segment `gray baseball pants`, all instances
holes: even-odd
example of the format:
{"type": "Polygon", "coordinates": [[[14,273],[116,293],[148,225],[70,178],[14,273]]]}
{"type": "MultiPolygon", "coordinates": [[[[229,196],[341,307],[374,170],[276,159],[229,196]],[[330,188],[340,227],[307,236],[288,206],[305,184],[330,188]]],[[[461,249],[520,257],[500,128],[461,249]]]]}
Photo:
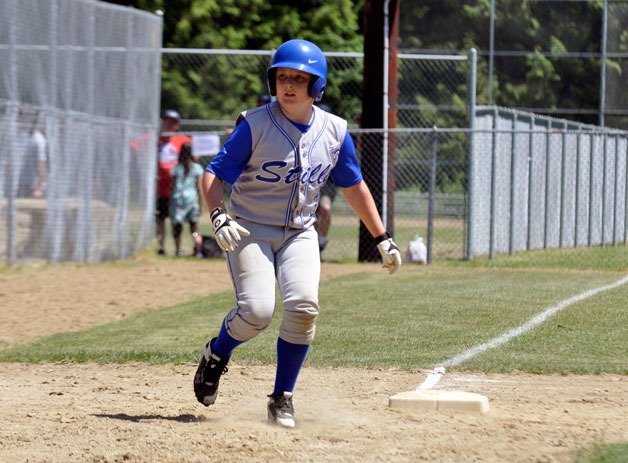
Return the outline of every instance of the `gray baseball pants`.
{"type": "Polygon", "coordinates": [[[226,318],[226,326],[229,334],[238,341],[249,341],[270,325],[275,310],[276,300],[276,282],[279,288],[284,312],[279,335],[285,341],[296,344],[310,345],[315,335],[315,323],[319,312],[318,295],[320,276],[320,258],[317,233],[313,227],[304,230],[258,224],[239,219],[235,219],[252,233],[250,237],[243,237],[236,251],[227,253],[227,262],[236,293],[237,306],[229,312],[226,318]]]}

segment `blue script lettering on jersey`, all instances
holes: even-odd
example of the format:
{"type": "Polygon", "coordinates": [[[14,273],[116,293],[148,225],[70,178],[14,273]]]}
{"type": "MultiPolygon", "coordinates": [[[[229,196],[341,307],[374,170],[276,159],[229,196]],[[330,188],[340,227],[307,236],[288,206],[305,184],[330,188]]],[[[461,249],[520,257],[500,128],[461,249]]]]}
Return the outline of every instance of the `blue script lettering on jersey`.
{"type": "Polygon", "coordinates": [[[273,171],[274,167],[280,169],[286,167],[287,163],[283,161],[268,161],[261,166],[261,170],[271,175],[273,177],[265,177],[260,174],[256,175],[256,179],[262,181],[271,183],[275,183],[281,181],[281,175],[273,171]]]}
{"type": "Polygon", "coordinates": [[[285,173],[283,172],[289,164],[283,161],[267,161],[261,166],[261,170],[268,175],[259,174],[254,177],[258,180],[271,183],[275,183],[279,182],[283,179],[284,183],[289,184],[298,181],[303,184],[315,184],[322,185],[328,180],[332,165],[329,164],[323,168],[322,163],[312,167],[308,167],[304,169],[300,166],[291,167],[285,173]]]}

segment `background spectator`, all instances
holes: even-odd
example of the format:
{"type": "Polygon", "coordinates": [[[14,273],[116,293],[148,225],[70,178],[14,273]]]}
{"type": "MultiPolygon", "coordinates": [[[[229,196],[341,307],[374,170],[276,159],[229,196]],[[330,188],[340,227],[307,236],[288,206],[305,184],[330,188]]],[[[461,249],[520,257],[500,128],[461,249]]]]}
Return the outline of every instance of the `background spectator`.
{"type": "Polygon", "coordinates": [[[48,171],[47,164],[47,141],[40,126],[40,120],[39,115],[36,115],[30,126],[29,132],[20,169],[20,176],[18,184],[18,197],[34,197],[39,198],[44,196],[46,188],[47,175],[48,171]]]}
{"type": "Polygon", "coordinates": [[[179,154],[184,143],[192,143],[191,137],[177,133],[180,127],[180,115],[176,110],[170,109],[164,112],[162,120],[162,130],[159,141],[158,148],[156,221],[156,232],[158,243],[158,254],[165,255],[164,245],[165,235],[165,220],[170,214],[172,191],[172,185],[171,170],[179,163],[179,154]]]}
{"type": "Polygon", "coordinates": [[[201,214],[200,201],[200,183],[204,172],[202,167],[193,160],[191,143],[184,143],[181,148],[179,156],[179,163],[171,170],[172,184],[172,196],[170,212],[170,219],[172,224],[176,255],[180,257],[184,256],[181,246],[181,236],[184,223],[189,223],[192,236],[194,240],[194,248],[193,255],[203,257],[201,251],[202,239],[198,232],[198,222],[201,214]]]}

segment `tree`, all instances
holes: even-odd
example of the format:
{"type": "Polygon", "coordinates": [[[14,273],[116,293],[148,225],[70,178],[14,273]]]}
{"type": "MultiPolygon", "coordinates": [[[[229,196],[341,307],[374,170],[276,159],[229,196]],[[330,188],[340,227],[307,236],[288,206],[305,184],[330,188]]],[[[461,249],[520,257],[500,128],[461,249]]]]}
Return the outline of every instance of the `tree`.
{"type": "MultiPolygon", "coordinates": [[[[124,0],[110,2],[131,6],[152,12],[162,10],[164,19],[163,47],[169,48],[272,50],[288,39],[301,38],[315,42],[324,50],[343,51],[362,51],[362,41],[358,23],[361,2],[347,0],[305,0],[298,2],[291,1],[241,0],[124,0]]],[[[260,64],[250,60],[238,60],[222,57],[216,62],[201,63],[193,68],[181,66],[177,63],[164,63],[162,74],[162,107],[177,107],[189,118],[232,120],[247,102],[254,103],[257,94],[266,90],[264,77],[268,63],[260,64]]],[[[356,87],[362,79],[358,71],[335,75],[326,93],[326,103],[333,108],[342,107],[350,120],[357,112],[350,114],[358,103],[346,100],[340,89],[348,82],[355,82],[356,87]]]]}

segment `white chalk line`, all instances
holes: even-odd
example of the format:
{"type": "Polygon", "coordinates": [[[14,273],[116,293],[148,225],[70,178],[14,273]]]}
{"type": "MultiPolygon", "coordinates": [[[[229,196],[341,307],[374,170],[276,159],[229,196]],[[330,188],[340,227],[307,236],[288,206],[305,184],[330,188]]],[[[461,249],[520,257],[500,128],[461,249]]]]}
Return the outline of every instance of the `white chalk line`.
{"type": "Polygon", "coordinates": [[[446,361],[439,363],[432,371],[428,373],[427,378],[417,387],[416,391],[426,391],[431,389],[436,386],[446,371],[446,367],[456,366],[488,350],[495,348],[528,331],[539,325],[558,312],[569,306],[605,291],[613,289],[628,283],[628,274],[626,276],[611,284],[589,290],[577,295],[564,300],[553,306],[547,308],[525,323],[487,342],[479,344],[446,361]]]}

